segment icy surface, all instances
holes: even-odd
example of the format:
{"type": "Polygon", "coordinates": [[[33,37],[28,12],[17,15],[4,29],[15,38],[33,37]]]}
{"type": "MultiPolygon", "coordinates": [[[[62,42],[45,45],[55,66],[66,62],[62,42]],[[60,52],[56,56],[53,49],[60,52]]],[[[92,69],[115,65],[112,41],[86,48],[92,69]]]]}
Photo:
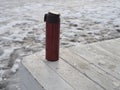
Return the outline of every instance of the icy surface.
{"type": "MultiPolygon", "coordinates": [[[[19,67],[19,63],[24,56],[32,54],[39,51],[43,50],[45,46],[45,23],[43,20],[44,14],[50,11],[50,10],[54,10],[60,13],[61,15],[61,33],[60,37],[61,41],[61,47],[64,48],[74,46],[80,43],[82,44],[86,44],[103,40],[111,39],[120,37],[120,0],[53,0],[1,0],[0,7],[0,60],[0,81],[2,81],[0,84],[0,90],[6,88],[8,80],[11,76],[15,74],[19,67]]],[[[16,89],[17,85],[7,85],[12,89],[16,89]]],[[[118,86],[119,84],[115,82],[114,85],[118,86]]],[[[100,64],[104,64],[104,62],[100,62],[100,64]]]]}

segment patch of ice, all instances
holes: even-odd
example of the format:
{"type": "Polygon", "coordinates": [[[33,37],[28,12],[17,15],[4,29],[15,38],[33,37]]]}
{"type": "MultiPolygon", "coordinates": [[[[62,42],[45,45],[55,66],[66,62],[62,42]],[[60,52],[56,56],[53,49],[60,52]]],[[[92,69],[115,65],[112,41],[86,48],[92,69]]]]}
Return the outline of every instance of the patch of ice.
{"type": "Polygon", "coordinates": [[[36,39],[42,41],[45,39],[45,35],[43,34],[39,35],[36,39]]]}
{"type": "Polygon", "coordinates": [[[115,25],[120,25],[120,18],[118,18],[114,20],[113,23],[115,25]]]}
{"type": "Polygon", "coordinates": [[[9,49],[4,49],[4,54],[3,54],[0,56],[0,60],[3,60],[9,58],[10,55],[14,50],[15,49],[18,47],[13,47],[9,49]]]}
{"type": "Polygon", "coordinates": [[[16,73],[19,68],[19,64],[17,62],[16,65],[15,63],[11,69],[12,72],[15,73],[16,73]]]}
{"type": "Polygon", "coordinates": [[[27,37],[27,35],[28,31],[23,33],[19,33],[21,32],[19,31],[18,30],[16,34],[16,30],[15,33],[11,35],[6,37],[4,36],[1,38],[4,40],[15,41],[22,42],[25,37],[27,37]]]}
{"type": "Polygon", "coordinates": [[[0,47],[0,57],[4,52],[0,47]]]}
{"type": "Polygon", "coordinates": [[[0,81],[4,80],[3,79],[4,70],[1,69],[0,72],[0,81]]]}
{"type": "Polygon", "coordinates": [[[15,63],[20,63],[21,61],[21,59],[16,59],[15,63]]]}
{"type": "Polygon", "coordinates": [[[7,25],[0,27],[0,34],[2,34],[11,30],[13,28],[11,27],[17,24],[26,23],[28,24],[33,22],[30,21],[24,20],[23,20],[21,21],[15,21],[7,24],[7,25]]]}
{"type": "Polygon", "coordinates": [[[0,22],[3,22],[10,19],[9,17],[5,17],[4,19],[4,17],[0,17],[0,22]]]}

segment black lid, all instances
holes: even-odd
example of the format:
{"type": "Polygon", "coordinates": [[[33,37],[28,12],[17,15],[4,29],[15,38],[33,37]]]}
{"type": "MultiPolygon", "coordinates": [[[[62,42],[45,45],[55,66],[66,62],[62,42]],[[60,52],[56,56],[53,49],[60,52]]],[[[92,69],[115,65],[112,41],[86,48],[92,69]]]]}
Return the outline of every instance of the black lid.
{"type": "Polygon", "coordinates": [[[60,14],[56,12],[52,11],[47,14],[45,14],[45,20],[43,20],[49,23],[59,23],[60,21],[60,14]]]}

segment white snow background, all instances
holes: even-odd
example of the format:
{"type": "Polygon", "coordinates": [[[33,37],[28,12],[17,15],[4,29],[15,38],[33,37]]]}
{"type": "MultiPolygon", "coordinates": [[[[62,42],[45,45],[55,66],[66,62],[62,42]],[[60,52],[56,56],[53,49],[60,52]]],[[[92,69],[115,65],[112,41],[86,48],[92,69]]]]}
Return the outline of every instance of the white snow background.
{"type": "Polygon", "coordinates": [[[80,44],[86,44],[99,41],[111,39],[118,38],[120,37],[120,0],[42,0],[20,0],[22,1],[16,0],[0,0],[0,12],[0,90],[6,90],[8,82],[9,81],[11,81],[10,77],[16,73],[16,72],[19,68],[19,63],[22,59],[24,56],[32,54],[39,51],[43,50],[45,46],[45,23],[43,20],[45,12],[46,13],[52,10],[58,11],[61,15],[61,33],[60,37],[61,43],[61,48],[66,48],[74,46],[80,44]]]}

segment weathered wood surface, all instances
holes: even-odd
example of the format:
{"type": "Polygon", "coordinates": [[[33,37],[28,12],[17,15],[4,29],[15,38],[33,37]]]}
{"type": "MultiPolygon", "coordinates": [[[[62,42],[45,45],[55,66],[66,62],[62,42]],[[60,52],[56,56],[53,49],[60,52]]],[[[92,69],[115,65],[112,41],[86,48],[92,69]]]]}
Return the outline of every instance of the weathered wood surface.
{"type": "Polygon", "coordinates": [[[37,81],[46,89],[44,90],[74,90],[70,85],[53,70],[46,64],[41,60],[40,59],[40,54],[39,57],[35,54],[34,55],[28,56],[23,60],[23,63],[26,67],[32,74],[37,81]]]}
{"type": "Polygon", "coordinates": [[[25,57],[23,61],[24,66],[28,69],[37,81],[43,86],[45,90],[120,90],[120,59],[119,55],[120,47],[120,39],[114,39],[116,40],[105,41],[91,44],[87,45],[79,45],[79,46],[67,49],[61,49],[60,58],[60,60],[55,62],[49,62],[44,59],[44,52],[39,52],[33,55],[25,57]]]}
{"type": "Polygon", "coordinates": [[[116,55],[120,57],[120,39],[116,39],[114,40],[109,40],[104,42],[98,43],[94,43],[98,46],[101,47],[109,52],[110,52],[114,55],[116,55]]]}
{"type": "MultiPolygon", "coordinates": [[[[35,80],[33,76],[32,76],[30,72],[29,73],[25,67],[23,67],[25,66],[20,63],[20,68],[18,72],[16,73],[18,74],[14,74],[16,75],[12,77],[13,79],[18,78],[19,80],[18,81],[20,90],[46,90],[36,81],[38,80],[35,80]]],[[[10,88],[10,90],[11,90],[11,89],[10,88]]]]}
{"type": "MultiPolygon", "coordinates": [[[[84,46],[82,45],[78,47],[74,48],[72,48],[72,51],[80,56],[84,58],[89,62],[93,64],[95,66],[106,72],[107,74],[111,75],[111,76],[116,78],[120,80],[120,57],[119,57],[116,55],[112,53],[107,50],[106,51],[107,47],[111,47],[111,50],[119,53],[119,51],[115,51],[113,47],[115,46],[113,45],[114,46],[110,45],[109,45],[105,48],[100,47],[100,44],[102,43],[103,45],[103,46],[108,44],[108,42],[112,42],[115,43],[119,42],[116,40],[114,41],[103,41],[105,42],[91,44],[89,45],[84,45],[84,46]]],[[[117,47],[119,50],[119,44],[117,44],[118,46],[118,48],[116,45],[116,49],[117,47]]]]}
{"type": "Polygon", "coordinates": [[[66,49],[68,50],[63,50],[63,54],[62,52],[61,57],[62,58],[68,63],[78,70],[79,71],[84,75],[94,82],[95,83],[104,89],[111,90],[115,90],[113,89],[117,87],[116,86],[115,87],[114,82],[119,82],[117,79],[107,74],[105,73],[107,72],[105,72],[94,65],[90,62],[86,60],[80,56],[77,55],[72,52],[71,51],[71,50],[66,49]]]}

